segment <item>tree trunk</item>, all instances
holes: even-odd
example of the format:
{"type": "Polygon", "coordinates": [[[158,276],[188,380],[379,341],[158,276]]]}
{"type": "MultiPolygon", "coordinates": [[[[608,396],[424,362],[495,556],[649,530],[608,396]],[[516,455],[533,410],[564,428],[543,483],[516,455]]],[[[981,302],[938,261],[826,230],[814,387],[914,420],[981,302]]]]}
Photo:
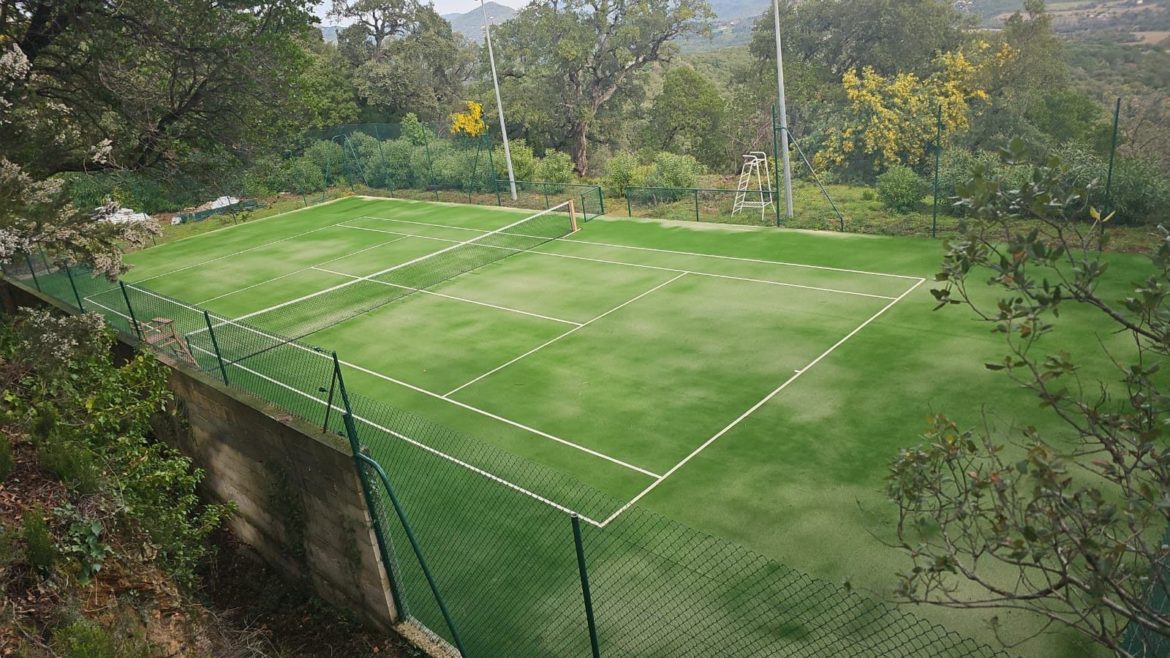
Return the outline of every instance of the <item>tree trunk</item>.
{"type": "Polygon", "coordinates": [[[587,125],[585,121],[579,120],[574,125],[572,131],[572,155],[576,171],[579,176],[586,176],[588,167],[587,142],[587,125]]]}

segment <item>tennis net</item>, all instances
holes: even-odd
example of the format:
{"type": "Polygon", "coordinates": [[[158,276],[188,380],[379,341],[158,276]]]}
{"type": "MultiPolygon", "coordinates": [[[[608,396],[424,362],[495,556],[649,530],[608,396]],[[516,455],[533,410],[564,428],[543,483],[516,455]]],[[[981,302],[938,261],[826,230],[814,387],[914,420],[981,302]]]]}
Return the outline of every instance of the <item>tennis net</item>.
{"type": "Polygon", "coordinates": [[[351,275],[349,280],[319,291],[232,319],[217,318],[213,324],[221,352],[232,364],[247,359],[271,347],[273,334],[289,341],[299,339],[362,314],[371,312],[414,293],[429,289],[441,283],[572,233],[571,201],[549,209],[411,260],[363,276],[351,275]],[[272,334],[259,333],[257,328],[272,334]]]}

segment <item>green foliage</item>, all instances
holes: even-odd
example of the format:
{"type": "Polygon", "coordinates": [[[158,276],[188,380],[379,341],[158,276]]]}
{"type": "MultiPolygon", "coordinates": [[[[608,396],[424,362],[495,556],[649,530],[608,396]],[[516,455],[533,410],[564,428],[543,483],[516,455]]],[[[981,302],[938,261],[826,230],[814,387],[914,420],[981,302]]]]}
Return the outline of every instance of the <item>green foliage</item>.
{"type": "MultiPolygon", "coordinates": [[[[538,181],[550,183],[571,183],[574,179],[573,164],[571,158],[568,154],[554,150],[548,150],[537,166],[536,176],[538,181]]],[[[561,193],[564,189],[563,185],[550,185],[548,192],[553,193],[561,193]]]]}
{"type": "MultiPolygon", "coordinates": [[[[532,147],[523,139],[512,139],[509,143],[514,175],[516,180],[527,181],[532,181],[536,178],[538,161],[532,147]]],[[[497,178],[501,180],[507,180],[507,162],[502,144],[495,148],[493,155],[493,161],[495,166],[497,178]]]]}
{"type": "Polygon", "coordinates": [[[11,473],[15,466],[12,455],[12,445],[7,436],[0,436],[0,483],[2,483],[11,473]]]}
{"type": "Polygon", "coordinates": [[[408,112],[402,117],[401,124],[402,137],[409,141],[413,146],[422,146],[435,139],[433,130],[421,123],[417,115],[412,112],[408,112]]]}
{"type": "Polygon", "coordinates": [[[638,0],[610,5],[604,12],[584,0],[571,0],[559,3],[531,3],[493,33],[498,62],[523,62],[523,66],[514,66],[501,81],[503,100],[511,117],[523,117],[527,137],[540,148],[556,148],[571,153],[578,175],[589,175],[589,135],[597,130],[611,137],[624,128],[620,108],[644,100],[647,76],[639,74],[672,53],[670,41],[679,36],[704,32],[712,12],[704,0],[680,0],[673,2],[638,0]]]}
{"type": "Polygon", "coordinates": [[[57,559],[57,553],[52,536],[44,517],[44,511],[36,506],[27,510],[23,515],[22,522],[21,538],[24,544],[25,558],[26,563],[35,569],[43,575],[49,575],[57,559]]]}
{"type": "Polygon", "coordinates": [[[65,537],[61,544],[62,553],[77,561],[79,567],[78,580],[80,584],[87,585],[96,574],[101,570],[103,563],[113,552],[112,548],[102,541],[104,529],[102,523],[98,520],[84,517],[70,504],[52,510],[59,522],[66,526],[65,537]]]}
{"type": "MultiPolygon", "coordinates": [[[[76,437],[76,433],[61,425],[54,425],[53,430],[36,441],[41,464],[64,482],[67,486],[81,494],[90,494],[98,491],[102,470],[95,456],[85,444],[76,437]]],[[[55,417],[47,410],[42,410],[38,413],[46,413],[50,419],[55,417]]]]}
{"type": "Polygon", "coordinates": [[[145,643],[121,640],[96,622],[81,618],[55,629],[51,644],[53,651],[62,658],[148,658],[151,654],[145,643]]]}
{"type": "Polygon", "coordinates": [[[636,155],[626,152],[613,155],[606,163],[606,173],[603,179],[605,194],[616,197],[623,195],[625,187],[638,187],[645,186],[651,174],[652,168],[641,163],[636,155]]]}
{"type": "Polygon", "coordinates": [[[981,422],[978,430],[966,430],[947,416],[933,416],[923,444],[900,452],[891,465],[886,491],[898,507],[898,545],[913,563],[899,577],[898,595],[910,601],[960,609],[1027,610],[1078,633],[1115,654],[1131,653],[1126,637],[1138,627],[1153,638],[1168,631],[1162,611],[1168,593],[1165,544],[1170,486],[1163,449],[1151,437],[1162,434],[1170,404],[1161,370],[1170,356],[1170,286],[1170,232],[1162,227],[1149,241],[1154,253],[1135,279],[1108,277],[1112,262],[1102,252],[1102,216],[1089,207],[1097,181],[1081,184],[1058,156],[1031,165],[1022,141],[1016,139],[1004,154],[1010,162],[1030,165],[1030,178],[1017,187],[977,166],[970,180],[959,187],[967,213],[959,238],[948,242],[933,294],[940,308],[968,309],[964,322],[979,320],[1002,339],[1002,356],[984,365],[1005,378],[1005,389],[1034,398],[1039,412],[1021,432],[981,422]],[[1053,341],[1058,336],[1099,320],[1119,335],[1114,343],[1053,341]],[[1133,280],[1128,296],[1117,285],[1133,280]]]}
{"type": "Polygon", "coordinates": [[[699,176],[702,172],[702,165],[693,157],[689,155],[678,155],[673,153],[663,152],[654,157],[653,170],[649,177],[648,184],[657,187],[673,187],[684,188],[695,187],[699,176]]]}
{"type": "Polygon", "coordinates": [[[666,72],[662,93],[655,98],[650,111],[643,141],[652,148],[691,155],[708,167],[720,167],[726,163],[730,155],[723,129],[726,113],[726,103],[715,85],[693,69],[686,67],[675,67],[666,72]]]}
{"type": "Polygon", "coordinates": [[[918,207],[924,197],[930,193],[930,184],[909,167],[896,164],[877,177],[876,184],[877,196],[887,208],[903,213],[912,211],[918,207]]]}
{"type": "Polygon", "coordinates": [[[1106,184],[1108,176],[1108,161],[1085,146],[1068,145],[1054,151],[1053,155],[1058,158],[1067,172],[1067,178],[1080,186],[1087,188],[1088,204],[1104,212],[1115,212],[1114,224],[1154,224],[1166,220],[1166,208],[1170,207],[1170,178],[1162,174],[1155,165],[1148,161],[1118,156],[1114,168],[1112,194],[1106,195],[1106,184]]]}
{"type": "Polygon", "coordinates": [[[1026,183],[1031,175],[1031,167],[1006,163],[997,154],[983,151],[973,151],[967,148],[957,147],[950,147],[943,150],[940,160],[939,183],[939,207],[941,212],[957,215],[962,214],[963,207],[957,204],[959,188],[971,178],[976,168],[980,167],[988,175],[1003,180],[1007,185],[1016,188],[1026,183]]]}
{"type": "Polygon", "coordinates": [[[114,334],[95,316],[61,317],[45,311],[26,311],[13,326],[0,329],[0,357],[6,362],[20,364],[27,374],[17,382],[9,382],[0,403],[9,418],[18,419],[41,446],[48,445],[62,473],[75,478],[80,471],[102,499],[109,499],[115,524],[155,547],[161,566],[182,583],[192,583],[196,564],[207,554],[206,538],[228,512],[226,507],[201,505],[195,490],[203,475],[188,460],[163,444],[149,441],[152,417],[164,410],[170,398],[164,366],[145,354],[115,367],[111,350],[114,334]],[[79,454],[93,457],[77,460],[79,454]]]}

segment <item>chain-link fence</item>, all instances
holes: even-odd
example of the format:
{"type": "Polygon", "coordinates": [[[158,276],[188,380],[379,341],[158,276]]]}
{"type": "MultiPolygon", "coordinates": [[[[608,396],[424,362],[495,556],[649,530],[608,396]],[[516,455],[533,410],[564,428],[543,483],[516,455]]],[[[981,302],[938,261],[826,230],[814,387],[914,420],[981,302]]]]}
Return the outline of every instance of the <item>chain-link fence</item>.
{"type": "Polygon", "coordinates": [[[470,656],[733,656],[993,656],[996,651],[902,610],[794,570],[731,542],[693,530],[648,510],[633,507],[605,522],[622,503],[564,474],[530,462],[347,387],[345,378],[358,370],[336,355],[244,321],[230,320],[143,287],[95,278],[82,268],[60,266],[41,253],[12,261],[5,274],[74,308],[102,314],[115,328],[153,348],[351,441],[398,609],[470,656]]]}

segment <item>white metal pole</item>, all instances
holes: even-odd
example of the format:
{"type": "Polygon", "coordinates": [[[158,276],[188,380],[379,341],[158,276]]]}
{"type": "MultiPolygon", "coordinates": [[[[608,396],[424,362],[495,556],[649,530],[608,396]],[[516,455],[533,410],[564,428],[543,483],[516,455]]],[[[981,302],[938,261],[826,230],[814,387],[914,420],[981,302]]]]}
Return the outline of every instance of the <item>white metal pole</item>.
{"type": "Polygon", "coordinates": [[[789,141],[784,74],[782,54],[782,41],[780,23],[779,0],[773,0],[777,75],[778,79],[778,95],[781,131],[781,155],[783,166],[783,177],[785,190],[786,208],[786,216],[791,219],[794,214],[793,206],[791,169],[789,153],[789,141]]]}
{"type": "Polygon", "coordinates": [[[481,8],[483,12],[485,34],[498,112],[505,154],[511,197],[513,201],[517,200],[516,184],[510,152],[510,146],[505,121],[503,105],[499,87],[490,35],[490,20],[486,11],[485,0],[481,0],[481,8]]]}

